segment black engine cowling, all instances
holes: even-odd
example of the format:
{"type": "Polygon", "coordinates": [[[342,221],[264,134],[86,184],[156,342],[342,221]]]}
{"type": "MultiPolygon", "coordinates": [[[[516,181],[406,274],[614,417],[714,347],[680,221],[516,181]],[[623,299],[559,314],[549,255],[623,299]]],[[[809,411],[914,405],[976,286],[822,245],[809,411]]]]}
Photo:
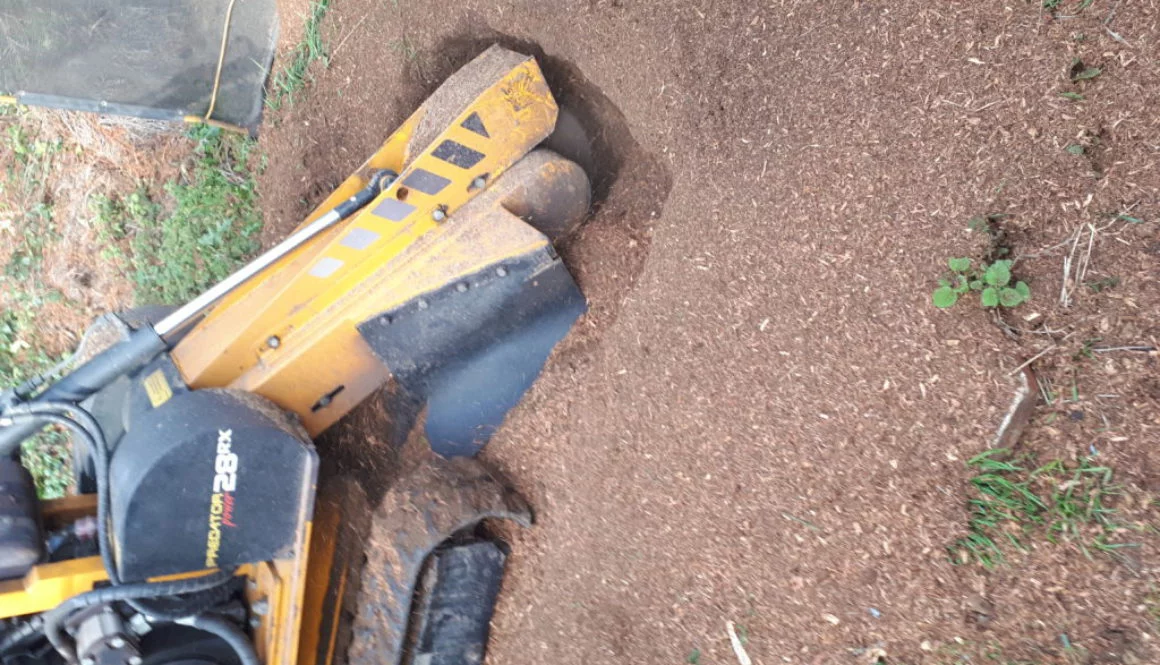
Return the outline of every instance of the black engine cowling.
{"type": "Polygon", "coordinates": [[[210,389],[176,394],[164,404],[132,419],[132,426],[117,445],[110,463],[111,518],[119,575],[127,581],[212,568],[227,568],[245,563],[292,557],[312,510],[318,460],[308,435],[298,422],[264,398],[241,391],[210,389]]]}

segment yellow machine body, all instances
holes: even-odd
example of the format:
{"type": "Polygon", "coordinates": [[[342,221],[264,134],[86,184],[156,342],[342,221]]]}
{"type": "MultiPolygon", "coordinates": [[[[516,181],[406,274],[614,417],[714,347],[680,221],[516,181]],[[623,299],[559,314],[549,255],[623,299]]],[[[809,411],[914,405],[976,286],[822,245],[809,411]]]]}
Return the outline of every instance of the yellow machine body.
{"type": "Polygon", "coordinates": [[[389,138],[358,172],[349,177],[306,221],[310,222],[365,186],[370,169],[391,169],[401,175],[358,215],[270,269],[266,275],[236,291],[180,343],[171,356],[193,388],[227,386],[255,392],[300,415],[312,436],[324,430],[385,382],[389,372],[357,333],[356,326],[369,318],[481,268],[549,242],[527,225],[482,228],[450,223],[464,205],[551,133],[558,110],[535,60],[495,48],[455,74],[389,138]],[[463,94],[474,101],[452,118],[446,109],[456,101],[440,97],[463,94]],[[449,151],[458,164],[438,156],[449,151]],[[434,137],[429,127],[446,128],[434,137]],[[483,126],[485,135],[470,126],[483,126]]]}

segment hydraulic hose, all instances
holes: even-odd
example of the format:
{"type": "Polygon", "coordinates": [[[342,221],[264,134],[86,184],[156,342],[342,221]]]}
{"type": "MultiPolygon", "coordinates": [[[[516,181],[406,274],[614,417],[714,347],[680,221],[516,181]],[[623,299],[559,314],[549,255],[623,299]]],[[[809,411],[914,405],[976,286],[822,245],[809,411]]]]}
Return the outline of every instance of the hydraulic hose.
{"type": "Polygon", "coordinates": [[[236,590],[227,581],[223,584],[197,593],[187,594],[183,598],[131,599],[125,601],[134,609],[149,618],[155,620],[177,622],[206,612],[227,602],[236,590]]]}
{"type": "Polygon", "coordinates": [[[233,649],[239,658],[240,665],[262,665],[260,660],[248,636],[238,627],[222,617],[211,614],[202,614],[179,622],[219,637],[233,649]]]}
{"type": "Polygon", "coordinates": [[[0,640],[0,657],[7,655],[11,651],[26,641],[34,637],[38,636],[42,633],[43,619],[38,616],[6,632],[0,640]]]}
{"type": "Polygon", "coordinates": [[[153,329],[145,326],[133,332],[129,339],[116,344],[97,355],[24,404],[11,407],[0,413],[0,455],[15,455],[23,441],[35,433],[44,424],[27,419],[20,423],[13,422],[1,423],[24,406],[42,405],[50,403],[77,403],[96,393],[119,377],[133,372],[167,349],[166,344],[153,329]]]}
{"type": "Polygon", "coordinates": [[[101,605],[114,602],[165,597],[202,592],[227,583],[233,576],[233,571],[222,571],[201,577],[163,582],[147,582],[124,584],[96,589],[73,597],[42,615],[44,635],[57,651],[70,663],[76,662],[75,648],[69,644],[65,634],[64,623],[74,611],[95,605],[101,605]]]}
{"type": "Polygon", "coordinates": [[[38,428],[50,423],[58,424],[72,431],[88,448],[95,462],[97,486],[97,514],[98,544],[102,562],[110,578],[115,582],[119,580],[108,533],[108,516],[111,500],[108,489],[109,454],[103,432],[94,418],[82,409],[66,403],[50,403],[18,405],[9,410],[8,416],[18,428],[22,422],[31,422],[38,428]]]}

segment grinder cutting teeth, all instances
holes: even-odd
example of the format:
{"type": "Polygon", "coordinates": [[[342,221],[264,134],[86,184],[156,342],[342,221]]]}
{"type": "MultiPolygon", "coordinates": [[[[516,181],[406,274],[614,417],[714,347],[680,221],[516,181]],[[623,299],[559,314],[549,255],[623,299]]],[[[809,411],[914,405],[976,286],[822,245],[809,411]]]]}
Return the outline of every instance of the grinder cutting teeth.
{"type": "Polygon", "coordinates": [[[337,659],[364,662],[480,662],[506,550],[474,528],[485,518],[503,518],[530,525],[529,506],[472,459],[535,379],[551,351],[585,309],[584,299],[552,245],[582,221],[590,206],[589,179],[580,166],[540,146],[554,129],[558,108],[534,59],[494,46],[451,77],[285,240],[201,296],[173,311],[103,318],[90,333],[117,339],[56,382],[35,378],[0,399],[0,494],[10,500],[0,503],[0,661],[8,662],[131,665],[193,661],[223,665],[325,664],[337,659]],[[422,433],[438,455],[396,481],[373,511],[337,461],[322,472],[313,440],[387,383],[425,412],[422,433]],[[78,496],[40,503],[18,458],[20,443],[50,424],[74,434],[78,496]],[[366,533],[391,546],[370,551],[359,577],[366,533]]]}

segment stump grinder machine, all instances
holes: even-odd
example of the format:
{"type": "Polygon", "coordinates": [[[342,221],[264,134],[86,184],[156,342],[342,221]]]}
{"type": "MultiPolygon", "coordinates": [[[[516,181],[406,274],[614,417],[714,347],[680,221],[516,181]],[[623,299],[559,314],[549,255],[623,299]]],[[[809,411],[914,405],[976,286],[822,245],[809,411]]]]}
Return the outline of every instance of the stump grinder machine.
{"type": "Polygon", "coordinates": [[[535,60],[495,46],[454,74],[287,238],[199,297],[178,308],[103,316],[80,343],[96,345],[66,373],[34,379],[0,396],[0,662],[4,665],[367,665],[480,663],[508,549],[480,526],[488,518],[531,524],[528,504],[473,458],[534,381],[555,344],[568,332],[587,304],[552,245],[584,219],[590,206],[590,180],[578,164],[545,147],[557,123],[558,107],[535,60]],[[433,451],[367,501],[365,488],[314,446],[320,435],[378,390],[413,408],[406,436],[433,451]],[[22,443],[48,426],[72,433],[77,494],[58,500],[39,500],[19,454],[22,443]]]}

